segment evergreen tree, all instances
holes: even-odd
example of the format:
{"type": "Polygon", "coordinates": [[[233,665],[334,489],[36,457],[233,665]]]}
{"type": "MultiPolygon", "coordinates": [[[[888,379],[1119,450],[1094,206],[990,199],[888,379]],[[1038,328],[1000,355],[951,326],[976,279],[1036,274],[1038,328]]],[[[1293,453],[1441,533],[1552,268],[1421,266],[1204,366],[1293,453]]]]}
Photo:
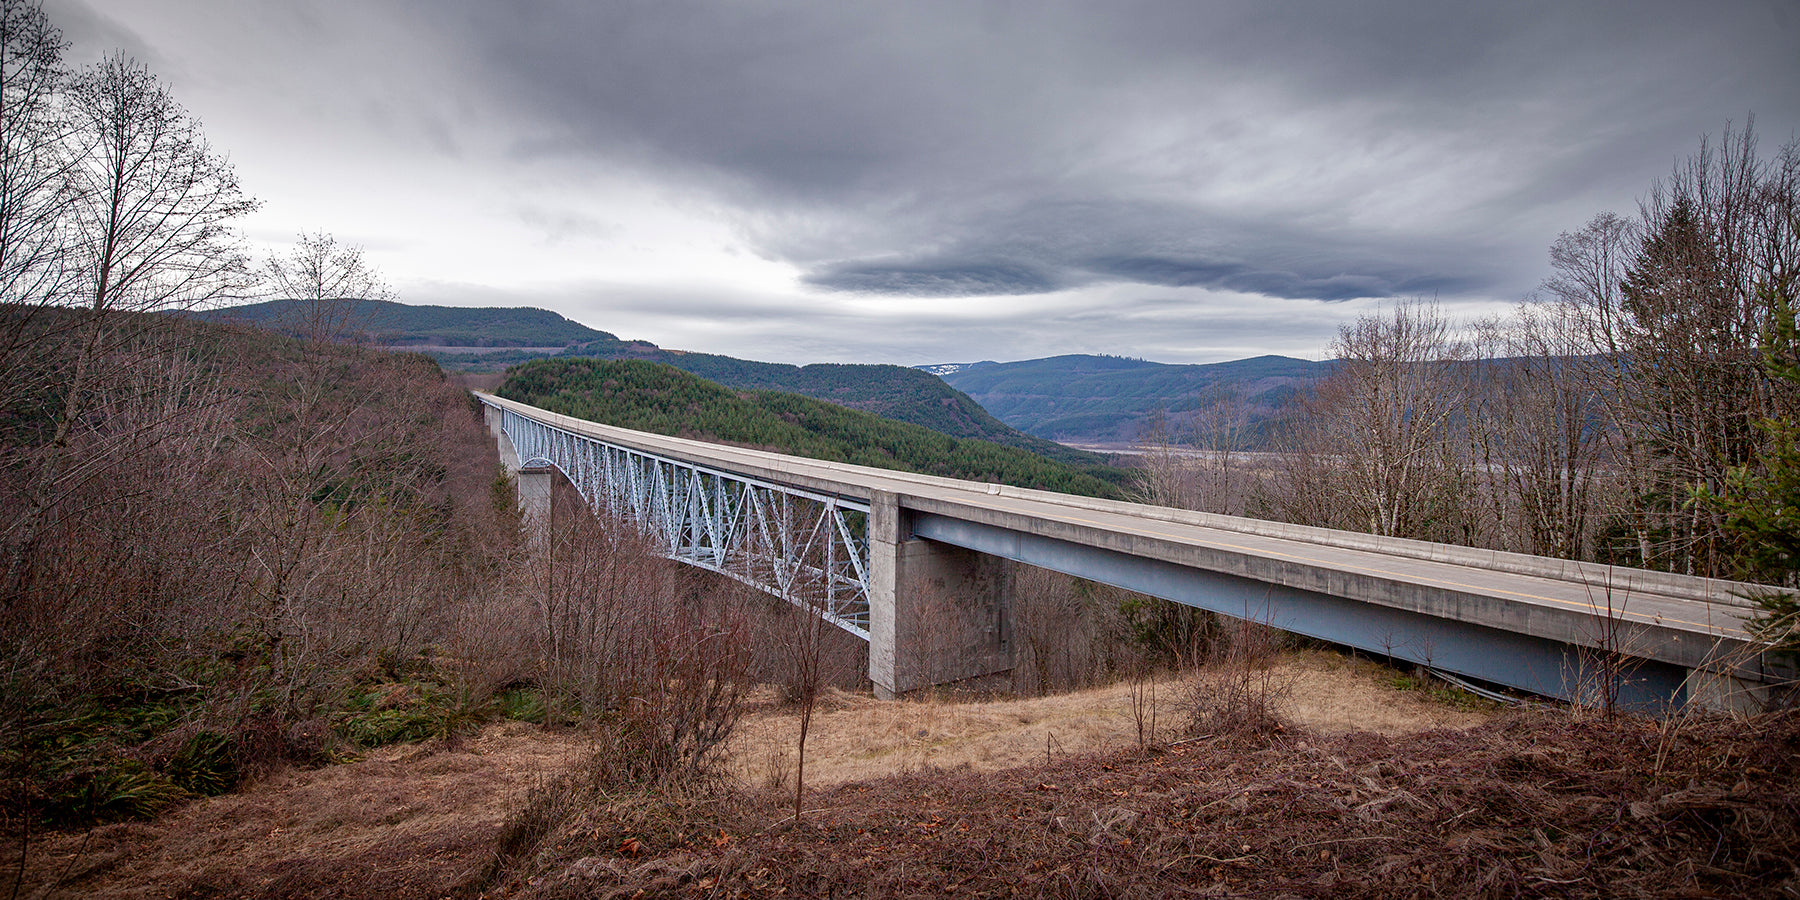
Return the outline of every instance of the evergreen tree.
{"type": "MultiPolygon", "coordinates": [[[[1737,540],[1736,555],[1740,577],[1774,587],[1754,594],[1763,614],[1751,624],[1751,631],[1773,646],[1791,651],[1800,649],[1800,565],[1800,427],[1790,417],[1774,417],[1759,423],[1767,442],[1757,464],[1733,468],[1722,496],[1703,495],[1703,499],[1722,512],[1726,529],[1737,540]]],[[[1766,286],[1762,292],[1776,309],[1763,349],[1763,367],[1774,386],[1792,396],[1800,395],[1800,330],[1796,327],[1793,278],[1787,278],[1779,286],[1766,286]]]]}

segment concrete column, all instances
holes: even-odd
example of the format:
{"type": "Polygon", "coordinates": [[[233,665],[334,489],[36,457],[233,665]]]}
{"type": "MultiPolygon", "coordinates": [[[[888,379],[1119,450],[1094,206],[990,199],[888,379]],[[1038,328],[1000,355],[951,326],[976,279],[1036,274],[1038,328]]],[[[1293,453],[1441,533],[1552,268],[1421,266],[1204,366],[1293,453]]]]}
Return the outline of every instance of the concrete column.
{"type": "Polygon", "coordinates": [[[1010,618],[1007,606],[1009,563],[997,557],[913,537],[897,495],[878,491],[871,499],[870,532],[871,590],[869,671],[877,696],[889,700],[919,689],[1007,671],[1013,667],[1010,618]]]}
{"type": "Polygon", "coordinates": [[[520,458],[510,439],[502,429],[502,413],[497,407],[483,405],[484,421],[496,442],[499,458],[504,469],[514,480],[516,498],[526,539],[526,546],[533,554],[548,547],[551,509],[551,494],[556,470],[549,466],[522,467],[520,458]]]}
{"type": "Polygon", "coordinates": [[[495,439],[499,458],[505,472],[509,475],[515,475],[521,468],[521,461],[511,441],[501,429],[500,411],[492,407],[485,407],[485,415],[489,428],[495,439]]]}
{"type": "Polygon", "coordinates": [[[551,466],[534,466],[519,469],[515,474],[516,493],[521,515],[521,526],[525,532],[527,548],[535,553],[548,547],[551,511],[553,480],[557,473],[551,466]]]}
{"type": "Polygon", "coordinates": [[[484,422],[493,438],[498,439],[502,436],[502,413],[499,408],[483,403],[484,422]]]}

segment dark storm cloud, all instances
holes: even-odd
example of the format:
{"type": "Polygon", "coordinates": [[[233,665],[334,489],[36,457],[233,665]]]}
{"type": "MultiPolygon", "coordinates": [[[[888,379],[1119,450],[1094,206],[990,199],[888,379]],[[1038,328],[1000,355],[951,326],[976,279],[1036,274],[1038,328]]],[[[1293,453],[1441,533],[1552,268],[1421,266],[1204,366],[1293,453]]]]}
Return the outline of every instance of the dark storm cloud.
{"type": "Polygon", "coordinates": [[[1306,272],[1250,268],[1242,264],[1152,257],[1105,257],[1088,262],[1089,270],[1140,283],[1170,286],[1201,287],[1295,299],[1342,300],[1361,298],[1387,298],[1405,295],[1458,294],[1480,287],[1475,279],[1459,280],[1448,277],[1430,277],[1412,273],[1382,273],[1365,264],[1362,274],[1334,271],[1329,267],[1306,272]]]}
{"type": "Polygon", "coordinates": [[[944,297],[1045,293],[1063,286],[1039,268],[1010,262],[977,262],[958,260],[923,260],[905,264],[857,263],[826,264],[805,277],[806,283],[833,290],[886,294],[944,297]]]}
{"type": "Polygon", "coordinates": [[[1193,3],[1177,0],[1115,4],[593,4],[570,2],[515,9],[472,3],[463,17],[468,39],[515,99],[553,112],[577,139],[571,143],[706,184],[753,211],[744,225],[765,253],[800,265],[811,285],[852,292],[943,296],[1038,292],[1111,279],[1332,300],[1423,292],[1519,293],[1538,276],[1518,269],[1543,258],[1545,205],[1620,204],[1695,138],[1758,106],[1792,128],[1794,13],[1782,3],[1694,4],[1193,3]],[[1406,221],[1380,222],[1359,237],[1359,216],[1379,187],[1406,221]],[[1149,198],[1162,208],[1156,235],[1130,216],[1149,198]],[[1477,218],[1518,233],[1458,237],[1477,218]],[[1268,183],[1265,193],[1238,194],[1243,181],[1268,183]],[[1419,151],[1418,166],[1396,160],[1419,151]]]}

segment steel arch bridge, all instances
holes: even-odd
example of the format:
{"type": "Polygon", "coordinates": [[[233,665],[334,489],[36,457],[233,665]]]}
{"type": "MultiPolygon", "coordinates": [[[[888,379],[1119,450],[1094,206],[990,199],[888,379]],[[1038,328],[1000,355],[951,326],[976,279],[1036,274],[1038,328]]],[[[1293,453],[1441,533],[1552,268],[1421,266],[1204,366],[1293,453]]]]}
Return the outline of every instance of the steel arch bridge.
{"type": "Polygon", "coordinates": [[[499,429],[510,439],[522,470],[551,466],[562,473],[596,514],[625,517],[656,542],[658,550],[670,558],[729,577],[821,615],[830,623],[866,641],[870,638],[869,507],[867,502],[770,482],[607,442],[522,415],[512,409],[499,409],[499,429]]]}
{"type": "Polygon", "coordinates": [[[1555,697],[1580,699],[1604,677],[1625,705],[1653,707],[1687,703],[1743,709],[1796,680],[1792,669],[1765,655],[1746,627],[1751,585],[1052,493],[829,462],[640,432],[584,421],[486,394],[478,394],[509,470],[517,473],[522,509],[547,511],[553,471],[561,471],[595,511],[632,520],[671,558],[726,575],[812,611],[869,643],[869,675],[879,697],[1011,670],[1014,661],[1011,562],[1049,569],[1464,676],[1555,697]],[[1597,659],[1619,663],[1596,677],[1597,659]]]}

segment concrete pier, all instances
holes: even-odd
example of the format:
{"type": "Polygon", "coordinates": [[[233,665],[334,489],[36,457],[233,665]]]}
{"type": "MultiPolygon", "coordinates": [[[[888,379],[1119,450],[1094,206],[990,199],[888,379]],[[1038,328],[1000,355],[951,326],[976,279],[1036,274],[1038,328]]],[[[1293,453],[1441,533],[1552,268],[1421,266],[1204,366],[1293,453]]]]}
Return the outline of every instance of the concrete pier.
{"type": "Polygon", "coordinates": [[[1010,671],[1014,666],[1009,602],[1009,566],[1001,559],[964,548],[917,538],[913,533],[910,515],[900,507],[897,494],[877,491],[870,500],[870,548],[871,582],[869,671],[877,696],[889,700],[919,689],[1010,671]]]}
{"type": "Polygon", "coordinates": [[[556,472],[554,468],[540,465],[524,467],[512,442],[502,429],[502,415],[500,409],[487,404],[484,408],[484,421],[495,441],[502,466],[514,482],[516,498],[528,549],[536,553],[547,546],[550,523],[552,493],[556,472]]]}

